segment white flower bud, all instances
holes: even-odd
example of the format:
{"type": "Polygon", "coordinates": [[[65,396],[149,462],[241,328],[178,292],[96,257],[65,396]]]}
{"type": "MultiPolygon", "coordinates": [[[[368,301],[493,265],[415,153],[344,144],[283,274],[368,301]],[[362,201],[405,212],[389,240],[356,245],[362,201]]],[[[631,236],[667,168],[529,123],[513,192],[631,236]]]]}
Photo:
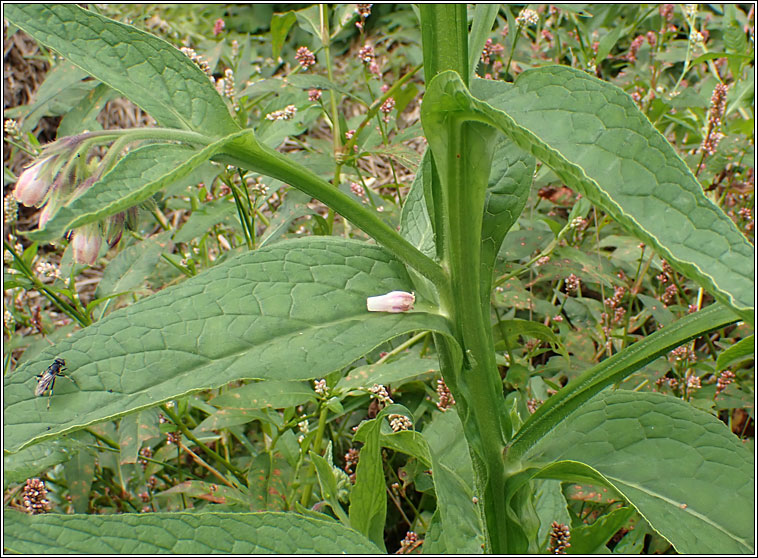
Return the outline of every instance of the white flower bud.
{"type": "Polygon", "coordinates": [[[393,291],[384,295],[367,298],[367,307],[368,311],[377,312],[390,312],[394,313],[407,311],[413,308],[415,297],[414,293],[409,293],[402,291],[393,291]]]}
{"type": "Polygon", "coordinates": [[[90,265],[94,265],[99,253],[102,242],[102,238],[96,227],[88,227],[86,226],[75,231],[72,241],[73,257],[76,262],[90,265]]]}

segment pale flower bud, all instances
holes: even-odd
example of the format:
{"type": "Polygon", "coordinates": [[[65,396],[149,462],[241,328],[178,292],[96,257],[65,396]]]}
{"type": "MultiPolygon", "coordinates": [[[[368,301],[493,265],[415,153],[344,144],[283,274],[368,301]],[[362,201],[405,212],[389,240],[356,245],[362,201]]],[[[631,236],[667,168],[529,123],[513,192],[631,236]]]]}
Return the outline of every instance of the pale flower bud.
{"type": "Polygon", "coordinates": [[[43,171],[49,159],[43,159],[29,167],[21,173],[13,193],[14,197],[20,202],[26,206],[31,206],[38,205],[46,196],[52,185],[51,177],[45,175],[43,171]]]}
{"type": "Polygon", "coordinates": [[[389,312],[393,313],[404,312],[412,309],[415,301],[415,294],[403,291],[393,291],[384,295],[367,298],[367,307],[368,311],[377,312],[389,312]]]}
{"type": "Polygon", "coordinates": [[[102,238],[96,227],[84,227],[75,231],[72,241],[73,257],[76,262],[89,265],[93,265],[97,259],[102,242],[102,238]]]}
{"type": "Polygon", "coordinates": [[[52,216],[56,208],[54,203],[47,203],[40,213],[39,216],[39,221],[38,228],[42,229],[52,216]]]}

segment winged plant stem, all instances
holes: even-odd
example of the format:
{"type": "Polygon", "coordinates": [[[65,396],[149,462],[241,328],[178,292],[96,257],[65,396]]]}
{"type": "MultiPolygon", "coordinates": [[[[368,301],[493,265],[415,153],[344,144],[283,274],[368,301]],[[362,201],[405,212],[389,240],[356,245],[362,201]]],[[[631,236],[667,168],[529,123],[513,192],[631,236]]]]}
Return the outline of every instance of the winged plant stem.
{"type": "MultiPolygon", "coordinates": [[[[507,521],[503,461],[504,439],[502,386],[494,357],[494,343],[488,317],[484,315],[480,285],[481,233],[485,194],[492,158],[492,142],[486,127],[476,124],[468,124],[449,114],[435,123],[446,131],[442,138],[427,131],[428,122],[422,121],[433,155],[434,174],[432,187],[438,248],[443,267],[450,273],[452,298],[440,293],[443,310],[449,317],[459,343],[464,350],[463,364],[460,369],[447,342],[437,337],[443,375],[455,398],[474,466],[476,488],[485,531],[485,553],[508,553],[504,526],[507,521]]],[[[469,75],[466,5],[422,4],[420,8],[426,83],[443,70],[455,70],[467,84],[469,75]]]]}

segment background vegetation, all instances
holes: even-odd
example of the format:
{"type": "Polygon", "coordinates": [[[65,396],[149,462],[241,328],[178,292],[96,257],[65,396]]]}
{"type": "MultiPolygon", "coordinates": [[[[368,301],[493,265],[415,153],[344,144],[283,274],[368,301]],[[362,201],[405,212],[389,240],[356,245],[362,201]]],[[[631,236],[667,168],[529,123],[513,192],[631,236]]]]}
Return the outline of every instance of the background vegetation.
{"type": "MultiPolygon", "coordinates": [[[[393,401],[413,411],[413,429],[438,432],[438,446],[452,457],[466,452],[444,436],[450,401],[433,354],[431,334],[421,332],[380,346],[353,365],[316,382],[260,387],[238,383],[85,429],[53,444],[39,444],[5,458],[5,504],[20,509],[103,514],[185,510],[314,510],[334,515],[351,490],[360,438],[353,429],[393,401]],[[253,480],[254,498],[241,494],[227,478],[229,471],[253,480]],[[30,477],[42,479],[46,496],[31,498],[30,477]],[[322,468],[332,469],[335,486],[324,486],[322,468]]],[[[120,308],[208,269],[232,255],[305,235],[368,239],[337,214],[279,181],[212,164],[157,194],[125,218],[129,226],[100,229],[94,257],[86,264],[73,239],[44,244],[29,241],[23,233],[37,228],[41,212],[16,204],[10,187],[46,143],[77,132],[155,124],[143,111],[11,26],[5,25],[4,241],[4,375],[54,342],[120,308]]],[[[99,5],[90,9],[148,31],[182,47],[209,73],[241,125],[256,128],[258,139],[329,180],[337,175],[339,187],[396,227],[425,147],[419,116],[424,87],[420,30],[411,5],[344,5],[333,11],[327,48],[319,33],[318,8],[257,5],[99,5]]],[[[556,63],[589,72],[624,89],[687,163],[708,196],[726,212],[754,245],[754,16],[753,5],[502,5],[477,67],[480,77],[511,81],[527,68],[556,63]]],[[[522,421],[577,374],[711,301],[708,294],[677,272],[602,212],[570,190],[548,169],[538,165],[527,206],[498,253],[492,315],[501,373],[514,421],[522,421]],[[533,324],[515,339],[504,325],[516,318],[533,324]]],[[[720,418],[752,452],[754,440],[754,371],[752,327],[743,324],[720,329],[646,365],[617,388],[667,393],[720,418]]],[[[427,463],[398,451],[382,450],[389,506],[384,539],[388,551],[419,552],[436,505],[427,463]]],[[[553,520],[571,527],[577,550],[583,525],[614,524],[613,537],[600,543],[617,552],[668,552],[672,547],[637,514],[621,518],[613,513],[623,502],[597,486],[564,483],[560,488],[568,506],[554,505],[553,520]]],[[[560,547],[560,532],[550,534],[545,524],[544,547],[560,547]]],[[[55,386],[65,392],[66,378],[55,386]]]]}

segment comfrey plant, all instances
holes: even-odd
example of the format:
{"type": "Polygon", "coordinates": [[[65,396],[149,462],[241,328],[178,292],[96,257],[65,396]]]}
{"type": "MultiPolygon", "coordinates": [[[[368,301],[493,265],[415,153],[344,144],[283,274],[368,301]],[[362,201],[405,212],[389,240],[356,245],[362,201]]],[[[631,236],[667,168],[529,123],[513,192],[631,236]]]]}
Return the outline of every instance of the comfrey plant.
{"type": "MultiPolygon", "coordinates": [[[[375,243],[328,237],[309,237],[275,243],[229,259],[183,282],[114,312],[41,353],[4,379],[5,452],[29,452],[42,442],[238,380],[261,380],[258,385],[317,379],[349,365],[388,340],[419,331],[432,332],[449,405],[436,441],[413,430],[412,413],[386,396],[377,417],[363,422],[354,437],[362,443],[347,513],[339,500],[344,480],[333,472],[331,450],[315,445],[311,456],[325,501],[338,521],[298,505],[300,512],[127,514],[98,516],[5,513],[5,546],[21,552],[35,551],[34,540],[57,541],[69,550],[95,551],[105,536],[125,552],[157,545],[164,551],[382,552],[387,500],[381,457],[382,445],[415,456],[431,470],[437,507],[427,531],[423,550],[434,553],[523,553],[567,549],[592,552],[621,527],[635,510],[681,553],[753,553],[753,458],[720,421],[674,397],[610,388],[657,357],[713,329],[754,318],[753,249],[727,216],[706,198],[691,171],[624,92],[581,71],[556,65],[525,71],[512,83],[472,78],[498,6],[477,6],[469,34],[464,5],[420,5],[426,87],[420,116],[429,146],[404,205],[400,232],[346,193],[256,139],[256,130],[241,129],[206,74],[179,50],[148,34],[71,5],[6,5],[6,18],[142,108],[160,127],[123,132],[109,152],[115,159],[88,189],[55,211],[32,238],[45,241],[122,213],[211,160],[279,179],[317,199],[371,236],[375,243]],[[490,305],[494,261],[507,232],[524,207],[538,160],[569,186],[602,209],[719,301],[646,337],[581,374],[545,402],[526,421],[504,387],[497,366],[490,305]],[[544,515],[545,501],[560,497],[559,481],[586,482],[604,486],[629,504],[611,513],[583,539],[544,515]],[[62,383],[50,409],[35,394],[35,377],[57,358],[64,359],[75,384],[62,383]],[[465,464],[451,462],[439,440],[466,445],[465,464]]],[[[214,452],[227,484],[249,494],[255,477],[214,452]]],[[[20,186],[32,204],[42,199],[33,187],[47,175],[48,160],[32,165],[20,186]]],[[[320,382],[317,395],[327,402],[335,388],[320,382]]],[[[520,322],[514,319],[504,340],[517,339],[520,322]]],[[[187,438],[202,448],[203,442],[183,428],[187,438]]],[[[312,436],[304,422],[301,437],[312,436]]]]}

